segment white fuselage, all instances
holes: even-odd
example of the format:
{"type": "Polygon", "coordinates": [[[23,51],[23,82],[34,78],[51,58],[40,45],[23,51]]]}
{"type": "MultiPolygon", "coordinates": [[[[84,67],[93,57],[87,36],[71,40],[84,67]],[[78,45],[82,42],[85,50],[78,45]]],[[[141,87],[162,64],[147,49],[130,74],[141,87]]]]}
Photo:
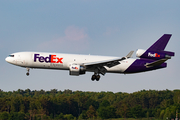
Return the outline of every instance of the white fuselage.
{"type": "MultiPolygon", "coordinates": [[[[20,52],[16,53],[13,53],[12,56],[7,57],[6,60],[7,62],[18,66],[29,68],[35,68],[50,69],[69,70],[70,65],[75,64],[79,64],[94,63],[98,62],[111,60],[113,59],[117,59],[118,57],[99,56],[89,55],[85,55],[69,54],[53,53],[35,52],[20,52]]],[[[110,68],[109,67],[105,67],[107,70],[107,72],[118,73],[122,73],[137,59],[127,59],[120,62],[121,64],[115,66],[110,68]]],[[[87,68],[87,71],[91,71],[93,70],[88,70],[87,68]]]]}

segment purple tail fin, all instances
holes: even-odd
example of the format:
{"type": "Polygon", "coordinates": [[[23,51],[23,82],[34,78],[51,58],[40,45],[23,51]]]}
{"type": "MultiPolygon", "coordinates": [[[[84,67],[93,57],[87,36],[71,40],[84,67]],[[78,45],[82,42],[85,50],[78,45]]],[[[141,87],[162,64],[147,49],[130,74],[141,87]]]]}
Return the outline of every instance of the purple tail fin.
{"type": "Polygon", "coordinates": [[[155,42],[152,46],[147,49],[147,51],[162,52],[160,53],[166,54],[170,56],[174,56],[174,52],[166,51],[164,51],[164,50],[166,46],[169,41],[169,39],[170,39],[172,35],[170,34],[165,34],[155,42]]]}
{"type": "Polygon", "coordinates": [[[165,48],[171,36],[171,34],[164,34],[161,38],[156,41],[151,47],[146,50],[150,51],[164,51],[165,48]]]}
{"type": "Polygon", "coordinates": [[[136,56],[142,58],[151,59],[158,60],[166,58],[170,59],[172,55],[173,57],[175,53],[170,51],[164,51],[165,48],[167,44],[168,43],[171,36],[171,34],[165,34],[159,39],[150,47],[144,52],[140,51],[137,51],[137,55],[139,56],[136,56]],[[141,53],[141,55],[138,54],[141,53]]]}

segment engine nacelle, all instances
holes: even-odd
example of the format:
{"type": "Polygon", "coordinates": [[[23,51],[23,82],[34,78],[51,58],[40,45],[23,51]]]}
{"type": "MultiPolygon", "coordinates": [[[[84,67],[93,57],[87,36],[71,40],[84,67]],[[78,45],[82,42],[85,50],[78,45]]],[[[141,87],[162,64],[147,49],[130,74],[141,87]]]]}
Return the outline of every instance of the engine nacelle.
{"type": "Polygon", "coordinates": [[[145,52],[147,50],[139,49],[138,49],[136,53],[136,56],[140,58],[145,52]]]}
{"type": "Polygon", "coordinates": [[[171,57],[171,55],[174,56],[171,54],[168,54],[172,52],[164,51],[157,51],[159,52],[150,51],[139,49],[138,49],[136,53],[136,56],[140,58],[154,59],[155,60],[166,58],[170,59],[171,57]]]}
{"type": "Polygon", "coordinates": [[[70,75],[74,75],[78,76],[82,74],[85,74],[86,70],[85,66],[73,64],[71,65],[70,65],[69,69],[69,73],[70,75]]]}

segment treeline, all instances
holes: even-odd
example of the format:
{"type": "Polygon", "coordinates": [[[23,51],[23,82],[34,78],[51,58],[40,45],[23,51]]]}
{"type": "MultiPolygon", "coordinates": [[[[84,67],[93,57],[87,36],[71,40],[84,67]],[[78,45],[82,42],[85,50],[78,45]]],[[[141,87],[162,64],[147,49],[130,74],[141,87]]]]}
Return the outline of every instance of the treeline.
{"type": "Polygon", "coordinates": [[[153,90],[144,90],[132,93],[124,93],[120,92],[116,93],[110,92],[87,92],[67,90],[61,91],[56,90],[58,89],[53,89],[50,91],[46,91],[42,90],[38,91],[32,91],[29,89],[23,90],[19,89],[19,90],[11,92],[5,92],[0,89],[0,120],[16,120],[14,119],[21,120],[28,120],[33,119],[31,120],[60,119],[98,119],[121,118],[148,118],[152,117],[162,119],[171,119],[176,117],[176,112],[180,111],[180,90],[176,90],[172,91],[168,90],[159,91],[153,90]]]}

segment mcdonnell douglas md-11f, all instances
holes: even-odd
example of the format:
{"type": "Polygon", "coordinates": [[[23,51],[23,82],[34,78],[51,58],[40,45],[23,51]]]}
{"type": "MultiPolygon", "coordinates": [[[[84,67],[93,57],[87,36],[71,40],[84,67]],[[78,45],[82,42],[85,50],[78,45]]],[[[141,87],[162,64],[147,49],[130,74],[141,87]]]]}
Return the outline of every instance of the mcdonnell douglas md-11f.
{"type": "Polygon", "coordinates": [[[164,51],[165,48],[171,36],[171,34],[165,34],[159,39],[151,46],[146,50],[138,49],[136,53],[137,58],[139,59],[135,59],[131,58],[132,55],[134,51],[129,52],[129,54],[125,57],[120,58],[120,57],[101,56],[87,55],[68,54],[56,53],[33,52],[19,52],[11,54],[5,59],[8,63],[19,66],[24,67],[28,70],[26,74],[28,77],[30,68],[51,69],[64,70],[68,70],[70,75],[73,75],[78,76],[86,73],[86,71],[88,72],[92,72],[94,73],[91,78],[91,80],[95,80],[99,81],[100,77],[100,74],[104,75],[107,73],[122,73],[127,74],[132,73],[136,73],[154,70],[162,68],[165,68],[167,65],[166,61],[172,57],[176,53],[168,51],[164,51]]]}

